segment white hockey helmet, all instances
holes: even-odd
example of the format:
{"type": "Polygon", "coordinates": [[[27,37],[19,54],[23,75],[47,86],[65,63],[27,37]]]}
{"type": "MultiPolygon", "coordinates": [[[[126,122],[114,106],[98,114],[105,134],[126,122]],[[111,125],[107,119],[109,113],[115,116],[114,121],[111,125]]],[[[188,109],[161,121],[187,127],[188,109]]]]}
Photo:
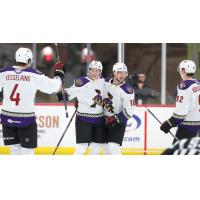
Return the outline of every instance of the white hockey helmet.
{"type": "Polygon", "coordinates": [[[92,68],[97,69],[99,69],[102,73],[103,68],[102,63],[99,61],[92,61],[89,66],[88,69],[88,70],[92,68]]]}
{"type": "Polygon", "coordinates": [[[123,63],[115,63],[113,66],[113,73],[120,72],[127,72],[128,74],[128,71],[127,66],[123,63]]]}
{"type": "Polygon", "coordinates": [[[185,69],[185,72],[189,74],[191,74],[195,73],[196,69],[196,67],[195,63],[191,60],[184,60],[179,64],[178,68],[180,72],[182,69],[185,69]]]}
{"type": "Polygon", "coordinates": [[[21,47],[22,48],[20,48],[16,51],[15,58],[16,62],[24,63],[28,65],[28,66],[32,66],[31,65],[33,61],[33,55],[31,50],[30,49],[21,47]]]}

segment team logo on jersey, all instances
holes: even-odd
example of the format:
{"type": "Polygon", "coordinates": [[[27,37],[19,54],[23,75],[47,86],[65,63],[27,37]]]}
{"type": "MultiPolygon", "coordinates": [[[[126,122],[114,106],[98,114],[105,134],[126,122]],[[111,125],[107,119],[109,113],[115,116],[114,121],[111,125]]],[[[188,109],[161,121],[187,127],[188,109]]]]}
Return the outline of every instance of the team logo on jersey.
{"type": "Polygon", "coordinates": [[[92,99],[94,102],[90,107],[96,108],[96,105],[100,105],[101,106],[103,101],[102,98],[101,91],[97,89],[95,89],[95,92],[98,94],[93,98],[92,99]]]}
{"type": "Polygon", "coordinates": [[[134,93],[133,92],[133,88],[129,86],[128,85],[127,90],[129,93],[130,94],[134,93]]]}
{"type": "Polygon", "coordinates": [[[180,89],[182,89],[186,86],[184,82],[181,82],[180,85],[180,89]]]}
{"type": "Polygon", "coordinates": [[[108,94],[108,98],[104,98],[103,101],[103,107],[108,110],[108,112],[114,113],[114,109],[112,100],[113,98],[113,97],[108,91],[107,96],[108,94]]]}
{"type": "Polygon", "coordinates": [[[75,86],[80,87],[83,85],[83,81],[81,79],[77,79],[76,81],[75,79],[75,86]]]}

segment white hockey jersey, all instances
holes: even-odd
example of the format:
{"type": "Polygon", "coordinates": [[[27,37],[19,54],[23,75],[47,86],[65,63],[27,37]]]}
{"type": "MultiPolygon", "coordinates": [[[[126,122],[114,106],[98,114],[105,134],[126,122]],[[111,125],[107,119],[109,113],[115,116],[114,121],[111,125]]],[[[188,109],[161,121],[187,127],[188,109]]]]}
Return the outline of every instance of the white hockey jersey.
{"type": "Polygon", "coordinates": [[[77,119],[78,120],[84,121],[90,123],[103,123],[103,113],[102,100],[104,84],[105,80],[103,78],[96,80],[91,80],[90,78],[86,77],[80,77],[79,79],[75,80],[75,81],[74,85],[70,88],[65,88],[65,90],[68,94],[69,95],[69,99],[77,98],[78,102],[77,119]]]}
{"type": "Polygon", "coordinates": [[[122,122],[122,123],[126,123],[128,119],[132,117],[134,113],[135,102],[135,98],[133,89],[129,84],[125,83],[125,82],[119,85],[116,85],[112,84],[112,79],[108,79],[105,83],[103,99],[104,111],[104,115],[107,116],[111,116],[115,114],[117,114],[120,118],[122,122]]]}
{"type": "Polygon", "coordinates": [[[0,92],[3,88],[3,102],[1,112],[1,122],[10,126],[27,126],[32,123],[35,119],[34,106],[35,95],[37,90],[39,90],[42,92],[50,94],[54,92],[58,92],[61,88],[62,82],[60,78],[51,79],[35,69],[31,68],[21,68],[14,66],[9,67],[5,67],[0,70],[0,92]]]}
{"type": "Polygon", "coordinates": [[[197,131],[200,127],[200,81],[198,80],[185,80],[180,83],[177,87],[176,107],[172,117],[173,122],[177,125],[184,128],[188,129],[192,132],[196,133],[197,131]]]}

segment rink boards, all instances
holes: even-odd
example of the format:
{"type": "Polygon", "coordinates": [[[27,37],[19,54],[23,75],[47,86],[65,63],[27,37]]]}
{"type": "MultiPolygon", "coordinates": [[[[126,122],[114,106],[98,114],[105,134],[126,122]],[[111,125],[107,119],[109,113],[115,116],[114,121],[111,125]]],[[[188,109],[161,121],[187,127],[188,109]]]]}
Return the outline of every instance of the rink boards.
{"type": "MultiPolygon", "coordinates": [[[[135,113],[132,119],[128,121],[123,143],[122,148],[122,153],[125,155],[129,155],[160,154],[165,148],[170,146],[173,140],[172,136],[168,134],[164,134],[160,129],[160,125],[151,114],[147,111],[145,107],[140,106],[135,108],[135,113]]],[[[75,110],[73,104],[69,104],[68,107],[69,117],[66,119],[63,104],[36,104],[36,111],[38,127],[38,147],[35,151],[35,154],[49,155],[52,154],[54,148],[57,144],[70,119],[73,114],[75,110]]],[[[74,153],[75,147],[75,125],[74,118],[58,150],[57,154],[64,155],[70,155],[74,153]]],[[[174,108],[173,106],[147,106],[160,121],[162,122],[167,119],[171,116],[174,108]]],[[[1,124],[0,127],[0,154],[9,154],[9,148],[3,146],[2,133],[1,124]]],[[[171,130],[175,135],[175,128],[171,130]]],[[[99,154],[104,154],[102,149],[99,154]]],[[[90,151],[88,148],[87,155],[90,151]]]]}

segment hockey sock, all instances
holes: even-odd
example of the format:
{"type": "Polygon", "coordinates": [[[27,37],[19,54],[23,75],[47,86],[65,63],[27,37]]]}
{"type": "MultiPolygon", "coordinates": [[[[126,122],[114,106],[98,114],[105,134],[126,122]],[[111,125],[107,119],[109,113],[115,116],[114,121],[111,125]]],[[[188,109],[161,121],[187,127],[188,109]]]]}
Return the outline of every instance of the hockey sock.
{"type": "Polygon", "coordinates": [[[34,148],[25,148],[21,147],[21,154],[24,155],[34,155],[34,148]]]}
{"type": "Polygon", "coordinates": [[[82,155],[86,152],[88,145],[88,143],[81,143],[76,145],[76,149],[74,153],[74,155],[82,155]]]}
{"type": "Polygon", "coordinates": [[[21,145],[19,144],[15,144],[13,145],[8,145],[10,148],[10,154],[13,155],[20,155],[21,153],[21,145]]]}
{"type": "Polygon", "coordinates": [[[91,150],[90,155],[98,155],[99,153],[99,151],[102,146],[102,144],[98,143],[96,143],[92,142],[89,147],[90,147],[91,150]]]}
{"type": "Polygon", "coordinates": [[[108,148],[112,156],[113,155],[121,155],[121,152],[120,145],[116,143],[110,142],[108,144],[108,148]]]}

